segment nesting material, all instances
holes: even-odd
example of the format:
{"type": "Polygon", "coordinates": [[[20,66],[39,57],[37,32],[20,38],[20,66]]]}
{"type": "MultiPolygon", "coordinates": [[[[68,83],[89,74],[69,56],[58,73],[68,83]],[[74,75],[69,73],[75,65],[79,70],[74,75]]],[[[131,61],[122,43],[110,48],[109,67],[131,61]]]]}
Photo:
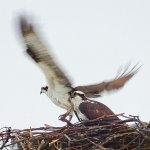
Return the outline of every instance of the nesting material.
{"type": "Polygon", "coordinates": [[[121,114],[124,118],[123,120],[117,121],[112,121],[113,116],[106,116],[99,118],[95,120],[78,123],[74,124],[70,126],[60,127],[55,127],[47,126],[49,127],[32,128],[21,130],[14,130],[10,128],[5,127],[1,129],[0,134],[0,149],[4,149],[27,150],[119,150],[133,150],[131,149],[138,150],[150,150],[150,124],[141,122],[138,117],[134,116],[127,117],[121,114]],[[131,126],[128,125],[130,122],[131,126]]]}

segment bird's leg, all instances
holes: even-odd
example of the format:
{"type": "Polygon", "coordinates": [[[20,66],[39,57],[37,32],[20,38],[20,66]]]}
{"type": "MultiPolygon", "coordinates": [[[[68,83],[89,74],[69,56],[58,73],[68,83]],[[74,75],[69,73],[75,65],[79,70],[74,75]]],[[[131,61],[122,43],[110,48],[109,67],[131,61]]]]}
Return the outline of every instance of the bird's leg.
{"type": "Polygon", "coordinates": [[[81,122],[81,120],[78,115],[76,111],[74,109],[74,112],[79,122],[81,122]]]}
{"type": "Polygon", "coordinates": [[[70,123],[71,121],[73,116],[72,112],[70,115],[69,113],[69,119],[68,119],[70,123]]]}
{"type": "Polygon", "coordinates": [[[59,116],[59,120],[60,120],[67,123],[67,125],[71,125],[71,122],[68,120],[67,120],[65,115],[64,114],[59,116]]]}
{"type": "Polygon", "coordinates": [[[67,123],[67,125],[71,125],[71,122],[70,122],[72,118],[72,114],[69,114],[72,112],[72,108],[71,108],[64,114],[59,116],[59,120],[60,120],[67,123]],[[67,116],[69,116],[69,120],[66,119],[67,116]]]}

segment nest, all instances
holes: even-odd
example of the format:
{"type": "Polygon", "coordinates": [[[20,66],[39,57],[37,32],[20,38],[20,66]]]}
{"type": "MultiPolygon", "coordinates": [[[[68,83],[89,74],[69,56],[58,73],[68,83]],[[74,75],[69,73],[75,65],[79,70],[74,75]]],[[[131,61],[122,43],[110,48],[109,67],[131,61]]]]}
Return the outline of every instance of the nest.
{"type": "Polygon", "coordinates": [[[69,126],[61,127],[50,127],[52,126],[47,127],[33,128],[21,130],[14,130],[10,128],[2,128],[0,134],[0,149],[31,150],[99,150],[133,150],[131,149],[150,150],[150,124],[141,122],[138,117],[134,116],[126,117],[122,120],[116,121],[110,121],[113,116],[105,116],[95,120],[77,123],[69,126]],[[132,127],[127,124],[132,122],[132,127]]]}

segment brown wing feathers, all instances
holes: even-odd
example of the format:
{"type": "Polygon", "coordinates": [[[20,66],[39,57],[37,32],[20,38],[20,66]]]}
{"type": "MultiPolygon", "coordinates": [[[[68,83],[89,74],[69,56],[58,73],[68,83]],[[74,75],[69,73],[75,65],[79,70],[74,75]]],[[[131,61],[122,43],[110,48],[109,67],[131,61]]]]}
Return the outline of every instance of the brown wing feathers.
{"type": "Polygon", "coordinates": [[[25,36],[27,34],[29,34],[34,31],[33,30],[31,23],[30,25],[28,21],[27,23],[26,17],[22,16],[19,18],[20,23],[19,21],[20,29],[21,33],[25,36]]]}
{"type": "MultiPolygon", "coordinates": [[[[81,112],[82,113],[90,120],[91,120],[107,115],[115,115],[107,106],[99,102],[93,101],[89,100],[91,101],[86,101],[82,103],[79,105],[79,109],[81,112]]],[[[117,118],[119,117],[116,116],[112,117],[112,119],[119,119],[117,118]]]]}
{"type": "Polygon", "coordinates": [[[25,17],[21,17],[20,20],[20,27],[21,33],[25,42],[27,48],[26,51],[28,55],[32,58],[33,58],[34,61],[39,64],[39,66],[44,72],[49,82],[49,83],[54,81],[54,79],[57,83],[57,81],[61,84],[63,84],[67,86],[67,87],[71,87],[71,85],[70,81],[63,71],[62,71],[54,60],[52,55],[49,52],[47,48],[42,41],[38,36],[36,33],[35,29],[34,31],[34,27],[30,22],[29,24],[29,20],[25,17]]]}
{"type": "Polygon", "coordinates": [[[115,78],[115,79],[108,81],[97,84],[89,85],[85,86],[81,86],[75,87],[75,90],[81,91],[85,93],[87,97],[93,97],[91,98],[98,97],[99,97],[101,93],[101,92],[106,91],[108,91],[117,90],[121,88],[125,85],[128,80],[129,80],[138,72],[139,68],[136,69],[137,65],[136,65],[127,72],[128,68],[125,69],[122,74],[115,78]]]}
{"type": "MultiPolygon", "coordinates": [[[[32,57],[34,61],[38,63],[40,61],[40,57],[38,56],[39,54],[39,50],[36,51],[35,47],[34,46],[35,42],[34,44],[32,40],[33,40],[31,37],[31,41],[25,39],[29,36],[35,36],[34,39],[37,36],[35,32],[34,31],[33,27],[26,18],[27,17],[22,16],[21,18],[20,16],[20,29],[21,33],[24,38],[25,43],[27,48],[26,51],[28,55],[32,57]]],[[[40,40],[39,42],[41,42],[40,40]]]]}

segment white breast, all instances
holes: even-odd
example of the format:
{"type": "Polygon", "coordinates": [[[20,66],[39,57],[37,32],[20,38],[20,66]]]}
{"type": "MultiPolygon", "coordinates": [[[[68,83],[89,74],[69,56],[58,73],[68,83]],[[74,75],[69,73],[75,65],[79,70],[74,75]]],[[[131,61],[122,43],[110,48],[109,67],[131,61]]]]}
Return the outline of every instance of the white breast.
{"type": "Polygon", "coordinates": [[[50,90],[52,89],[48,90],[48,96],[52,101],[54,104],[64,109],[68,110],[71,106],[71,105],[68,100],[69,99],[68,90],[67,92],[63,91],[62,92],[62,87],[59,91],[58,87],[56,91],[56,89],[50,90]]]}
{"type": "Polygon", "coordinates": [[[82,120],[88,120],[88,119],[85,115],[81,113],[79,109],[79,105],[83,102],[82,98],[80,96],[76,96],[76,97],[71,100],[71,101],[73,104],[74,109],[77,113],[79,118],[82,120]]]}

